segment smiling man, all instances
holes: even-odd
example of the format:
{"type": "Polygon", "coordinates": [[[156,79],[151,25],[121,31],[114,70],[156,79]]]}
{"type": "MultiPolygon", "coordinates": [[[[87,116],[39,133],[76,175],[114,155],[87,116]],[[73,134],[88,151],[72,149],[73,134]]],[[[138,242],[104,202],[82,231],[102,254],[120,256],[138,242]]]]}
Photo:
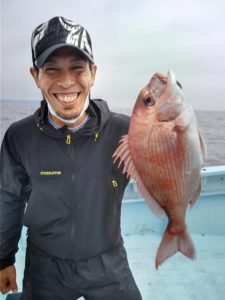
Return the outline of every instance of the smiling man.
{"type": "Polygon", "coordinates": [[[120,228],[120,211],[123,194],[129,179],[113,164],[112,156],[122,135],[127,133],[129,125],[129,117],[121,114],[110,112],[106,102],[99,99],[90,99],[90,91],[95,82],[96,68],[93,58],[91,40],[87,30],[71,21],[61,17],[55,17],[34,29],[32,36],[32,54],[33,64],[30,71],[43,96],[40,107],[33,115],[12,124],[6,133],[2,145],[0,167],[1,182],[0,255],[0,291],[4,294],[10,291],[17,292],[15,257],[23,224],[28,228],[27,237],[27,245],[22,300],[74,300],[82,296],[88,300],[140,300],[141,296],[129,267],[120,228]]]}
{"type": "Polygon", "coordinates": [[[46,99],[50,113],[51,118],[57,125],[62,126],[65,124],[69,127],[75,127],[81,123],[87,115],[86,113],[89,103],[89,92],[94,83],[96,69],[96,65],[92,63],[88,63],[87,61],[78,51],[71,47],[63,47],[53,52],[42,67],[41,64],[39,72],[34,66],[30,70],[32,75],[35,80],[37,85],[41,90],[45,99],[46,99]]]}

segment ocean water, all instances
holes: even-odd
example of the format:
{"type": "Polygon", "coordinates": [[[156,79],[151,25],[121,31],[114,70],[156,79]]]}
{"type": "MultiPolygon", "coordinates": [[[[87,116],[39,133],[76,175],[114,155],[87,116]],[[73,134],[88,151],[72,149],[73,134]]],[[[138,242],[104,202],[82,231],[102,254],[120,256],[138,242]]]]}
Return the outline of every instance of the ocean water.
{"type": "MultiPolygon", "coordinates": [[[[225,165],[225,111],[195,111],[199,126],[202,133],[207,146],[207,159],[204,163],[204,167],[205,166],[225,165]]],[[[39,102],[35,101],[29,101],[7,100],[2,100],[1,102],[0,133],[0,143],[2,140],[5,132],[10,125],[12,123],[34,113],[34,112],[39,106],[39,102]]],[[[130,115],[132,111],[132,108],[116,108],[111,107],[111,110],[130,115]]]]}

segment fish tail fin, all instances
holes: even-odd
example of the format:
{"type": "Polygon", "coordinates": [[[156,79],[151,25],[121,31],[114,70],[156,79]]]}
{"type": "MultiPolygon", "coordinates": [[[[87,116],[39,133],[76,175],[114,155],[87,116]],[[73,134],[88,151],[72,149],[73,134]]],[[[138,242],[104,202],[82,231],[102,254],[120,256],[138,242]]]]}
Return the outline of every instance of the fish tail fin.
{"type": "Polygon", "coordinates": [[[175,235],[175,234],[170,233],[168,229],[167,229],[165,233],[158,249],[156,257],[155,264],[156,269],[168,258],[175,254],[175,253],[179,251],[186,256],[192,260],[196,258],[196,254],[194,245],[190,235],[186,229],[180,233],[175,235]]]}

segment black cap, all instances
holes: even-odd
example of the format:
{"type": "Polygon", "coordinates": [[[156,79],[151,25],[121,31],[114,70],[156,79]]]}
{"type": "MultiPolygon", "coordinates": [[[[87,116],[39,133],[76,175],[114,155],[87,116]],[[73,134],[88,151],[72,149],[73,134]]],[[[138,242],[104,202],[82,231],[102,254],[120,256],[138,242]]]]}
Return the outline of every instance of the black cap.
{"type": "Polygon", "coordinates": [[[48,21],[39,25],[34,29],[31,40],[32,54],[33,65],[39,68],[43,66],[48,57],[57,49],[64,47],[73,47],[79,51],[91,62],[94,63],[92,51],[92,47],[91,40],[89,34],[86,29],[70,20],[66,19],[63,17],[54,17],[48,21]]]}

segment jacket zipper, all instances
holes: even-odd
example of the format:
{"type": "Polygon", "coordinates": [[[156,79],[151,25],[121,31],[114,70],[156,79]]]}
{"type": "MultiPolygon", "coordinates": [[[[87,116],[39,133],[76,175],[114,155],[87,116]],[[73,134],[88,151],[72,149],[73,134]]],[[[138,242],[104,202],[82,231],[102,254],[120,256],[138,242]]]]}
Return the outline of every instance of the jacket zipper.
{"type": "MultiPolygon", "coordinates": [[[[72,152],[73,145],[72,143],[72,139],[70,134],[67,134],[66,137],[66,142],[68,151],[67,152],[69,156],[69,160],[71,173],[71,183],[72,187],[71,190],[74,195],[75,193],[74,194],[75,181],[75,176],[74,171],[73,171],[75,167],[74,164],[74,156],[72,152]]],[[[74,237],[75,228],[76,226],[74,218],[74,212],[73,214],[75,202],[74,204],[75,199],[73,199],[73,201],[71,204],[71,226],[69,238],[69,245],[68,249],[72,249],[71,246],[73,244],[72,241],[74,237]]]]}

